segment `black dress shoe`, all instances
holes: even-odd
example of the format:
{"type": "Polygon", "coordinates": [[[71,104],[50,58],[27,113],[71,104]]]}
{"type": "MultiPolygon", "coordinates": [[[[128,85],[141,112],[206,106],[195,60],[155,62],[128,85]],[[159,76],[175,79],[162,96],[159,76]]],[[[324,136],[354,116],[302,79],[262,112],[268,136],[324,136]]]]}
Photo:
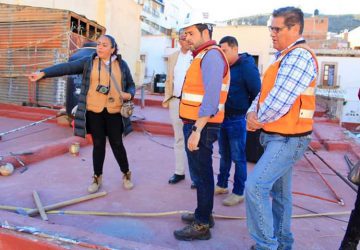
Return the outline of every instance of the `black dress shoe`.
{"type": "Polygon", "coordinates": [[[175,174],[169,179],[168,183],[171,184],[175,184],[179,182],[180,181],[185,179],[185,175],[179,175],[175,174]]]}
{"type": "Polygon", "coordinates": [[[195,183],[193,181],[191,184],[191,189],[196,189],[197,187],[195,183]]]}

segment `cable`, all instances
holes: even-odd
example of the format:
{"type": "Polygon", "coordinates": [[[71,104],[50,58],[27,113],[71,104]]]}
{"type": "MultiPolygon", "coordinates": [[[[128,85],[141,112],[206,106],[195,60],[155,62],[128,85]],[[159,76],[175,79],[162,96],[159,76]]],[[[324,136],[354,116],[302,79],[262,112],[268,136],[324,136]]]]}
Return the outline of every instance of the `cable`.
{"type": "MultiPolygon", "coordinates": [[[[162,146],[167,148],[174,149],[174,147],[160,142],[154,139],[154,137],[151,132],[147,131],[142,123],[137,123],[138,125],[142,130],[143,134],[147,136],[150,140],[151,141],[156,143],[162,146]]],[[[141,116],[133,115],[133,116],[141,118],[139,119],[131,119],[131,121],[139,121],[146,120],[145,116],[141,114],[139,115],[141,116]]]]}
{"type": "MultiPolygon", "coordinates": [[[[52,210],[50,211],[46,211],[47,214],[71,215],[86,215],[107,216],[130,217],[158,217],[174,215],[181,214],[190,213],[194,213],[187,210],[180,210],[164,212],[140,212],[136,213],[132,212],[115,212],[93,211],[69,210],[52,210]]],[[[334,216],[349,215],[351,211],[343,211],[341,212],[335,212],[319,213],[313,212],[316,214],[307,214],[293,215],[292,218],[304,218],[325,217],[334,216]]],[[[225,219],[229,219],[244,220],[247,218],[243,216],[232,216],[217,214],[213,214],[213,218],[225,219]]],[[[23,210],[24,211],[29,211],[31,208],[26,208],[10,206],[1,206],[0,204],[0,209],[4,210],[15,211],[23,210]]]]}
{"type": "MultiPolygon", "coordinates": [[[[304,210],[315,214],[320,214],[318,213],[317,212],[304,207],[298,205],[293,203],[293,206],[297,207],[304,210]]],[[[335,218],[332,217],[328,215],[324,215],[324,217],[327,217],[334,220],[340,221],[346,223],[348,223],[348,221],[343,220],[335,218]]]]}

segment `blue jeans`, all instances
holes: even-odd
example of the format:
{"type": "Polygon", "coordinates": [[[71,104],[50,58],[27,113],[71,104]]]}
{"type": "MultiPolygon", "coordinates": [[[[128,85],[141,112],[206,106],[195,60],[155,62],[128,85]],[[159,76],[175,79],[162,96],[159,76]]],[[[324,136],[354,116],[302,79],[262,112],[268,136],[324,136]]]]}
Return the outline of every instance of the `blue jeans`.
{"type": "Polygon", "coordinates": [[[209,224],[209,220],[213,209],[214,191],[214,182],[212,161],[213,147],[213,143],[217,140],[220,128],[220,124],[218,125],[208,124],[202,129],[200,139],[198,145],[199,149],[192,152],[188,150],[187,145],[189,137],[192,132],[193,123],[188,123],[183,125],[183,129],[185,138],[185,145],[190,171],[192,178],[196,185],[197,197],[197,207],[195,210],[195,222],[203,224],[209,224]]]}
{"type": "Polygon", "coordinates": [[[235,163],[235,167],[233,193],[239,195],[243,195],[245,183],[247,176],[246,148],[246,124],[245,115],[237,115],[225,118],[221,126],[219,140],[219,153],[221,157],[220,162],[220,172],[218,176],[218,180],[217,184],[219,187],[226,188],[228,187],[228,182],[232,161],[235,163]]]}
{"type": "Polygon", "coordinates": [[[253,171],[248,177],[246,183],[245,194],[247,221],[247,226],[250,234],[256,242],[256,249],[279,250],[290,250],[294,241],[291,231],[292,199],[292,168],[296,161],[302,157],[311,139],[311,135],[299,137],[285,137],[280,135],[261,133],[260,138],[260,142],[263,146],[265,150],[262,156],[255,166],[253,171]],[[270,198],[270,194],[272,198],[272,204],[270,198]]]}

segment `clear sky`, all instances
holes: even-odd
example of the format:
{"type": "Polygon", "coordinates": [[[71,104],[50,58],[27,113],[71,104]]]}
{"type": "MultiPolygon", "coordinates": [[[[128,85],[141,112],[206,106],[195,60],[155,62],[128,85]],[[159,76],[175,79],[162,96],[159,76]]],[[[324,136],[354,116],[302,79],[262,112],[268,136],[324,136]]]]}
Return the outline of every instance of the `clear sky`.
{"type": "Polygon", "coordinates": [[[291,6],[299,7],[306,13],[313,13],[315,9],[319,10],[321,14],[327,14],[331,15],[342,14],[360,14],[360,0],[245,0],[186,0],[192,7],[207,10],[215,21],[219,21],[239,17],[249,16],[251,15],[271,13],[275,9],[280,7],[291,6]]]}

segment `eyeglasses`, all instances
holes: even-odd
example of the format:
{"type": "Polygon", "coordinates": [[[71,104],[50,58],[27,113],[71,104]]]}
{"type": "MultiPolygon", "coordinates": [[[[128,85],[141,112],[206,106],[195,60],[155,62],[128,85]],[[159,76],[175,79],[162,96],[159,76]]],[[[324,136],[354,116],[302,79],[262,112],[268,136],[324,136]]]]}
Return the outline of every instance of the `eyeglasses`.
{"type": "Polygon", "coordinates": [[[268,26],[269,31],[272,32],[276,33],[277,34],[278,33],[285,28],[289,27],[288,26],[278,27],[268,26]]]}

